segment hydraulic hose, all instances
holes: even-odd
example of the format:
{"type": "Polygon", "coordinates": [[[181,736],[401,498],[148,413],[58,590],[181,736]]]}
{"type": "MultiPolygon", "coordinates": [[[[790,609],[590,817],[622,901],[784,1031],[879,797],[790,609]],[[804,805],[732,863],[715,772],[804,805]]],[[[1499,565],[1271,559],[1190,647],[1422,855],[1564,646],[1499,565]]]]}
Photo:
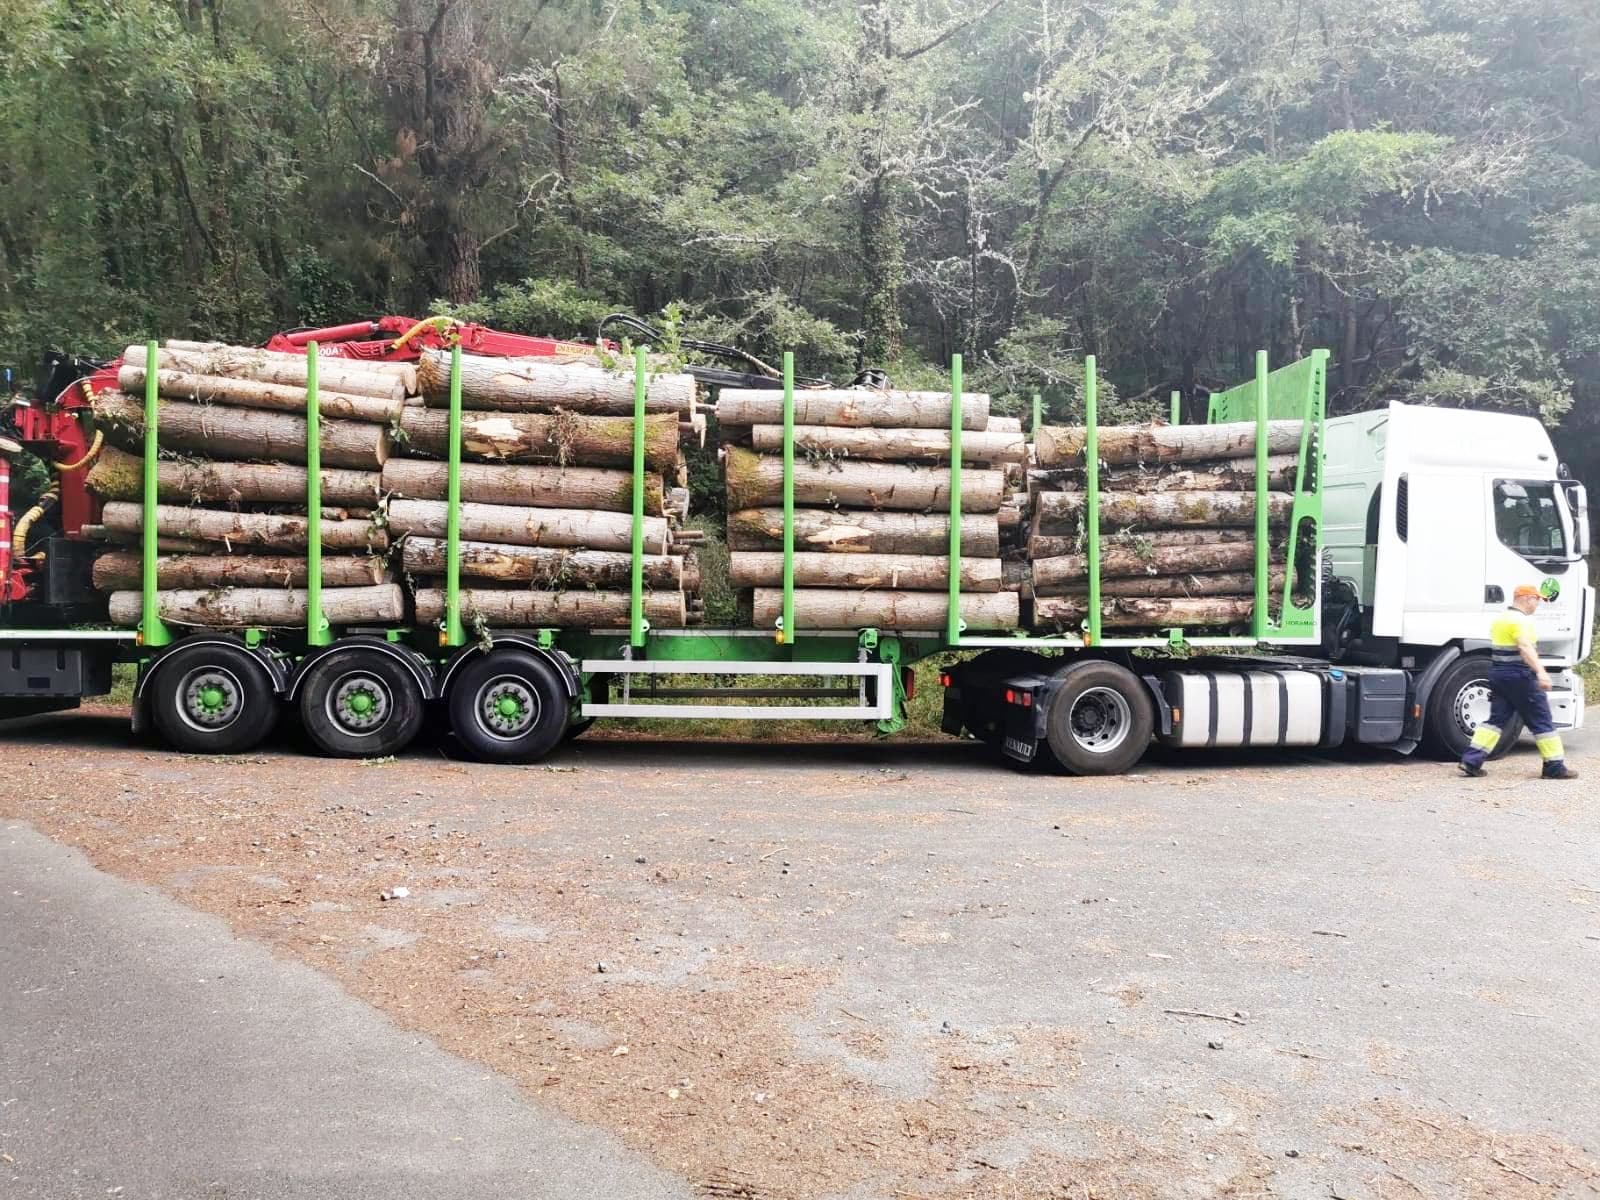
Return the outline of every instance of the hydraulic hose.
{"type": "Polygon", "coordinates": [[[12,540],[12,553],[13,559],[20,562],[25,556],[27,538],[34,523],[45,515],[49,508],[59,501],[59,493],[52,487],[40,496],[36,504],[20,517],[14,529],[12,540]]]}

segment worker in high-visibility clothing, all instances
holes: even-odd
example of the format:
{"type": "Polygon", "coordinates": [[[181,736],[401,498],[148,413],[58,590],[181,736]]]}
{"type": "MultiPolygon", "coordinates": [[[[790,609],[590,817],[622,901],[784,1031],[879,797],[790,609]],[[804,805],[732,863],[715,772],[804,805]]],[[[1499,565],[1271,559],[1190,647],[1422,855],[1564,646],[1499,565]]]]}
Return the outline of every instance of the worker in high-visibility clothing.
{"type": "Polygon", "coordinates": [[[1514,713],[1521,716],[1535,739],[1543,761],[1542,779],[1575,779],[1578,773],[1565,766],[1562,740],[1555,730],[1546,694],[1552,683],[1538,656],[1536,628],[1532,618],[1542,600],[1538,589],[1527,584],[1515,588],[1512,606],[1491,624],[1491,662],[1488,678],[1492,702],[1488,720],[1478,725],[1460,762],[1460,770],[1472,777],[1484,776],[1484,763],[1497,746],[1503,729],[1514,713]]]}

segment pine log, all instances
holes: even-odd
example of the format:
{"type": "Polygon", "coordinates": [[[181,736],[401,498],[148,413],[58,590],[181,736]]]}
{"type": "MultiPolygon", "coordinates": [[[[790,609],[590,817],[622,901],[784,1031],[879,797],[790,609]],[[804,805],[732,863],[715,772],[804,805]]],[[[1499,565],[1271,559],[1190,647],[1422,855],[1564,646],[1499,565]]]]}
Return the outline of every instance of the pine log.
{"type": "MultiPolygon", "coordinates": [[[[950,506],[950,469],[899,464],[837,461],[823,464],[796,462],[792,471],[795,503],[862,509],[921,512],[950,506]]],[[[729,508],[751,508],[783,501],[783,465],[780,457],[761,455],[741,447],[729,446],[724,467],[729,508]]],[[[962,470],[962,509],[970,513],[993,513],[999,510],[1004,491],[1001,471],[962,470]]]]}
{"type": "MultiPolygon", "coordinates": [[[[592,366],[559,364],[544,358],[498,358],[462,354],[462,406],[479,410],[550,411],[631,416],[634,411],[635,376],[632,369],[608,370],[592,366]]],[[[686,419],[694,412],[698,384],[692,375],[663,372],[647,376],[645,411],[675,413],[686,419]]],[[[419,383],[429,407],[448,406],[451,355],[442,351],[425,350],[418,365],[419,383]]]]}
{"type": "MultiPolygon", "coordinates": [[[[193,540],[157,536],[157,551],[162,554],[218,554],[227,553],[227,548],[221,545],[193,540]]],[[[113,530],[103,524],[82,526],[81,534],[85,539],[105,542],[112,545],[142,547],[142,533],[129,530],[113,530]]]]}
{"type": "MultiPolygon", "coordinates": [[[[308,519],[302,516],[225,511],[164,504],[157,506],[156,515],[158,535],[223,544],[229,547],[261,547],[282,550],[304,549],[308,544],[308,519]]],[[[386,531],[366,521],[323,521],[321,527],[323,548],[380,552],[388,547],[386,531]]],[[[126,502],[111,502],[104,506],[102,519],[109,529],[136,532],[142,529],[142,505],[126,502]]]]}
{"type": "MultiPolygon", "coordinates": [[[[1100,571],[1102,578],[1167,575],[1182,572],[1215,572],[1254,568],[1256,549],[1251,543],[1214,543],[1193,546],[1152,548],[1144,554],[1138,548],[1101,546],[1100,571]]],[[[1077,583],[1088,578],[1089,558],[1088,554],[1072,554],[1033,560],[1033,580],[1036,588],[1077,583]]]]}
{"type": "MultiPolygon", "coordinates": [[[[632,472],[595,468],[463,463],[460,468],[460,492],[462,500],[490,504],[621,512],[632,512],[632,472]]],[[[386,494],[422,499],[446,499],[448,492],[448,464],[428,461],[392,459],[383,467],[382,482],[386,494]]],[[[644,511],[653,517],[664,514],[663,484],[659,474],[645,474],[644,511]]]]}
{"type": "MultiPolygon", "coordinates": [[[[1214,628],[1239,625],[1249,621],[1254,608],[1254,599],[1241,597],[1148,598],[1110,597],[1102,600],[1102,628],[1118,629],[1214,628]]],[[[1088,615],[1087,601],[1080,597],[1041,597],[1033,602],[1033,623],[1038,626],[1079,627],[1088,615]]]]}
{"type": "MultiPolygon", "coordinates": [[[[309,574],[305,558],[288,556],[179,554],[157,558],[157,586],[163,589],[189,589],[225,586],[248,587],[304,587],[309,574]]],[[[364,556],[330,555],[322,557],[321,577],[324,587],[355,587],[376,585],[386,581],[388,574],[383,558],[364,556]]],[[[92,584],[97,590],[110,591],[142,587],[141,554],[130,550],[115,550],[97,557],[92,568],[92,584]]]]}
{"type": "MultiPolygon", "coordinates": [[[[1098,509],[1102,528],[1137,527],[1252,527],[1255,519],[1255,492],[1176,492],[1145,494],[1121,492],[1102,492],[1098,509]]],[[[1082,492],[1046,492],[1035,496],[1034,533],[1074,533],[1085,516],[1086,494],[1082,492]]],[[[1271,522],[1286,522],[1292,508],[1292,496],[1270,492],[1268,509],[1271,522]]]]}
{"type": "MultiPolygon", "coordinates": [[[[511,506],[463,502],[460,507],[460,531],[463,539],[516,545],[631,551],[631,514],[578,510],[511,506]]],[[[389,502],[387,527],[394,533],[444,537],[447,531],[447,505],[444,501],[399,499],[389,502]]],[[[646,554],[666,554],[670,536],[668,524],[663,517],[644,517],[643,525],[646,554]]]]}
{"type": "MultiPolygon", "coordinates": [[[[795,549],[835,553],[947,554],[949,547],[949,516],[915,513],[838,511],[818,509],[797,509],[794,515],[795,549]]],[[[730,511],[727,532],[729,550],[781,550],[783,546],[783,510],[766,508],[730,511]]],[[[961,522],[963,556],[993,558],[999,555],[999,528],[995,515],[964,515],[961,522]]]]}
{"type": "MultiPolygon", "coordinates": [[[[476,619],[497,627],[532,627],[624,628],[631,622],[631,596],[630,592],[577,590],[556,592],[521,589],[465,588],[460,591],[463,619],[476,619]]],[[[656,628],[681,628],[686,624],[687,610],[684,595],[677,591],[648,591],[643,596],[643,616],[656,628]]],[[[428,587],[415,592],[417,621],[436,624],[445,614],[445,591],[428,587]]]]}
{"type": "MultiPolygon", "coordinates": [[[[872,627],[889,630],[944,630],[950,601],[946,591],[860,591],[808,588],[794,591],[794,618],[798,629],[858,629],[872,627]]],[[[1009,630],[1018,627],[1020,609],[1019,598],[1016,592],[961,593],[960,614],[970,630],[1009,630]]],[[[758,628],[772,628],[783,612],[783,589],[757,588],[753,594],[753,624],[758,628]]]]}
{"type": "MultiPolygon", "coordinates": [[[[181,353],[228,354],[244,354],[274,362],[303,364],[306,358],[303,351],[282,351],[232,345],[225,343],[168,339],[162,344],[163,349],[181,353]]],[[[330,352],[331,348],[324,348],[319,367],[325,362],[333,361],[341,367],[368,374],[385,375],[401,381],[407,393],[417,393],[417,369],[412,363],[350,358],[330,352]]],[[[144,347],[138,347],[134,361],[143,363],[144,347]]]]}
{"type": "MultiPolygon", "coordinates": [[[[158,492],[162,501],[179,502],[304,504],[308,473],[303,466],[216,462],[160,461],[157,467],[158,492]]],[[[142,496],[143,459],[112,447],[105,448],[89,470],[85,480],[90,491],[103,500],[139,500],[142,496]]],[[[379,473],[326,468],[321,472],[322,498],[325,503],[355,506],[373,505],[379,500],[379,473]]]]}
{"type": "MultiPolygon", "coordinates": [[[[947,555],[847,554],[798,551],[794,556],[794,581],[796,586],[904,590],[930,590],[947,586],[949,576],[947,555]]],[[[782,553],[741,551],[730,554],[729,583],[735,588],[783,586],[783,557],[782,553]]],[[[974,592],[993,592],[1001,589],[1001,561],[996,558],[972,558],[963,553],[961,564],[961,589],[974,592]]]]}
{"type": "MultiPolygon", "coordinates": [[[[797,425],[794,430],[796,453],[878,461],[949,464],[951,441],[948,429],[903,429],[810,425],[797,425]]],[[[995,432],[991,429],[962,433],[963,463],[1023,463],[1028,449],[1021,432],[995,432]]],[[[757,451],[780,454],[783,443],[783,426],[760,424],[751,428],[751,443],[757,451]]]]}
{"type": "MultiPolygon", "coordinates": [[[[461,574],[467,577],[530,583],[541,589],[560,590],[576,587],[625,590],[631,586],[631,555],[627,552],[565,549],[463,541],[460,550],[461,574]]],[[[442,576],[446,570],[446,540],[437,537],[406,537],[402,544],[404,570],[414,576],[442,576]]],[[[643,561],[643,585],[652,590],[687,589],[684,559],[660,555],[646,555],[643,561]]]]}
{"type": "Polygon", "coordinates": [[[1021,418],[1012,416],[991,415],[985,430],[991,433],[1021,433],[1023,428],[1021,418]]]}
{"type": "MultiPolygon", "coordinates": [[[[1254,529],[1177,529],[1173,530],[1107,531],[1102,533],[1102,547],[1122,547],[1146,553],[1159,547],[1193,546],[1224,543],[1254,543],[1254,529]]],[[[1077,533],[1070,535],[1036,535],[1028,539],[1026,546],[1027,556],[1032,560],[1084,553],[1086,538],[1077,533]]]]}
{"type": "MultiPolygon", "coordinates": [[[[225,587],[194,590],[164,590],[158,593],[158,609],[161,619],[174,624],[218,628],[301,627],[307,623],[308,599],[304,589],[225,587]]],[[[331,625],[392,624],[405,620],[405,601],[400,585],[391,583],[367,587],[331,588],[322,591],[322,613],[331,625]]],[[[127,628],[138,624],[142,617],[142,597],[140,591],[114,591],[109,598],[110,622],[127,628]]]]}
{"type": "MultiPolygon", "coordinates": [[[[807,389],[794,393],[794,418],[796,425],[849,427],[949,429],[951,421],[951,398],[948,392],[902,391],[882,391],[866,389],[807,389]]],[[[723,426],[781,425],[783,421],[782,392],[774,389],[722,389],[715,408],[717,420],[723,426]]],[[[988,427],[990,400],[985,394],[964,394],[962,402],[962,429],[982,431],[988,427]]]]}
{"type": "MultiPolygon", "coordinates": [[[[1162,576],[1115,578],[1103,580],[1101,586],[1102,597],[1178,597],[1223,596],[1248,598],[1253,596],[1255,583],[1253,572],[1202,574],[1182,573],[1162,576]]],[[[1034,597],[1071,597],[1084,598],[1086,585],[1082,579],[1063,585],[1030,585],[1034,597]]],[[[1281,594],[1287,574],[1281,567],[1273,567],[1268,576],[1269,593],[1281,594]]]]}
{"type": "MultiPolygon", "coordinates": [[[[281,355],[244,347],[221,347],[208,351],[191,351],[170,348],[158,349],[158,371],[178,371],[205,376],[217,376],[304,388],[308,377],[305,357],[281,355]]],[[[407,390],[405,379],[376,370],[358,360],[331,358],[324,354],[319,357],[318,370],[319,386],[339,392],[376,397],[403,405],[407,390]]],[[[123,351],[123,365],[143,369],[147,363],[144,346],[129,346],[123,351]]]]}
{"type": "MultiPolygon", "coordinates": [[[[159,439],[163,448],[189,451],[224,459],[305,463],[308,427],[304,416],[261,410],[164,401],[159,412],[159,439]]],[[[389,433],[385,427],[368,423],[327,420],[320,423],[322,465],[373,470],[381,468],[389,453],[389,433]]],[[[109,426],[108,437],[132,450],[143,449],[144,404],[118,392],[96,396],[92,407],[97,420],[109,426]]]]}
{"type": "MultiPolygon", "coordinates": [[[[533,413],[465,412],[462,424],[462,449],[464,457],[492,460],[600,466],[632,466],[633,417],[533,413]]],[[[406,408],[398,421],[404,444],[417,455],[443,458],[448,455],[448,412],[436,409],[406,408]]],[[[662,474],[674,470],[679,457],[677,418],[670,413],[648,414],[645,422],[646,466],[662,474]]]]}
{"type": "MultiPolygon", "coordinates": [[[[1186,462],[1245,457],[1254,454],[1256,425],[1253,421],[1203,425],[1104,426],[1099,429],[1098,452],[1102,462],[1113,465],[1124,464],[1186,462]]],[[[1087,431],[1083,426],[1041,426],[1036,435],[1036,463],[1042,467],[1062,467],[1082,464],[1087,431]]],[[[1296,420],[1268,421],[1268,454],[1297,453],[1304,425],[1296,420]]]]}
{"type": "MultiPolygon", "coordinates": [[[[1255,472],[1253,459],[1229,459],[1215,464],[1173,469],[1107,468],[1099,472],[1102,491],[1124,491],[1144,493],[1178,491],[1249,491],[1255,489],[1255,472]]],[[[1086,471],[1081,467],[1037,469],[1028,473],[1029,488],[1036,493],[1054,489],[1083,490],[1086,486],[1086,471]]],[[[1294,455],[1275,455],[1268,459],[1268,490],[1273,491],[1291,491],[1294,486],[1299,458],[1294,455]]]]}
{"type": "MultiPolygon", "coordinates": [[[[157,370],[157,391],[162,397],[202,404],[214,404],[305,414],[307,407],[306,387],[219,376],[207,376],[177,371],[157,370]]],[[[338,391],[319,379],[318,410],[321,417],[375,423],[388,423],[398,419],[404,407],[403,398],[384,398],[338,391]]],[[[123,392],[142,400],[146,371],[144,365],[125,365],[118,371],[118,386],[123,392]]]]}

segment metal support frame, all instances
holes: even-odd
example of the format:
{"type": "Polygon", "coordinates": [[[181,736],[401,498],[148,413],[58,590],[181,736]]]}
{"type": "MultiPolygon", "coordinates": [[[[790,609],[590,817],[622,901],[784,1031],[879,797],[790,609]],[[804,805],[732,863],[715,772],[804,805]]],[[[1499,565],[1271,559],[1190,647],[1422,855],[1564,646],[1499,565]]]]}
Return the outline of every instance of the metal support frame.
{"type": "MultiPolygon", "coordinates": [[[[887,662],[789,663],[708,660],[696,661],[625,659],[586,659],[579,662],[582,673],[623,677],[624,703],[584,703],[580,708],[582,717],[681,718],[740,718],[762,720],[795,719],[890,721],[897,715],[895,666],[887,662]],[[691,675],[781,675],[850,678],[875,681],[875,702],[852,705],[785,705],[695,704],[635,702],[632,697],[631,678],[656,674],[691,675]]],[[[730,695],[738,695],[737,689],[729,689],[730,695]]]]}
{"type": "Polygon", "coordinates": [[[1270,554],[1269,532],[1268,449],[1269,368],[1267,351],[1257,351],[1255,362],[1255,525],[1255,562],[1254,605],[1252,615],[1252,636],[1259,640],[1264,637],[1269,624],[1268,605],[1270,554]]]}
{"type": "Polygon", "coordinates": [[[159,355],[157,342],[153,339],[147,342],[146,368],[144,454],[142,466],[141,563],[141,619],[138,641],[140,645],[155,648],[167,646],[173,641],[172,633],[159,615],[158,561],[159,541],[157,525],[159,450],[159,355]]]}
{"type": "Polygon", "coordinates": [[[960,586],[962,551],[961,527],[962,523],[962,393],[963,383],[961,354],[952,355],[951,375],[950,472],[949,497],[948,606],[945,639],[952,645],[959,645],[965,627],[960,608],[961,590],[960,586]]]}
{"type": "Polygon", "coordinates": [[[782,448],[783,562],[781,622],[776,639],[783,644],[794,646],[797,633],[794,611],[794,511],[795,507],[794,490],[794,360],[792,351],[785,351],[783,357],[783,437],[782,448]]]}
{"type": "Polygon", "coordinates": [[[456,342],[452,347],[449,385],[447,479],[447,493],[445,599],[445,622],[440,634],[441,645],[459,648],[466,640],[461,614],[460,581],[460,541],[462,407],[461,346],[456,342]]]}
{"type": "Polygon", "coordinates": [[[643,602],[645,423],[647,387],[647,361],[644,346],[635,347],[634,362],[634,398],[632,440],[631,566],[630,579],[630,647],[643,648],[648,625],[643,610],[643,602]]]}
{"type": "Polygon", "coordinates": [[[326,646],[332,643],[332,634],[322,606],[322,516],[320,443],[321,439],[318,382],[318,343],[312,340],[306,347],[307,484],[306,489],[307,519],[307,626],[306,639],[309,646],[326,646]]]}
{"type": "Polygon", "coordinates": [[[1086,490],[1086,516],[1088,584],[1087,644],[1100,645],[1102,628],[1100,559],[1100,510],[1096,355],[1086,355],[1085,360],[1084,394],[1086,431],[1085,444],[1086,490]]]}

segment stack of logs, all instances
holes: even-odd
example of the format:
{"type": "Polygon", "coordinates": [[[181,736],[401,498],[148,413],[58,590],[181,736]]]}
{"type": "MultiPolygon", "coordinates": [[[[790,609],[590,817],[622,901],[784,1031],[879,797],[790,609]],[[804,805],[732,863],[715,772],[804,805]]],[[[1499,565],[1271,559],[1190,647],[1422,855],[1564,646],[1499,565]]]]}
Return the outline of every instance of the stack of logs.
{"type": "MultiPolygon", "coordinates": [[[[542,626],[627,627],[631,613],[634,372],[580,364],[462,355],[461,383],[463,414],[460,523],[463,619],[492,627],[542,626]]],[[[425,351],[416,369],[424,404],[405,408],[399,419],[396,450],[381,475],[390,534],[401,538],[401,566],[414,594],[416,621],[437,624],[444,616],[445,594],[450,357],[442,351],[425,351]]],[[[686,470],[680,448],[680,429],[695,428],[697,384],[691,375],[663,371],[648,376],[645,408],[644,618],[655,628],[680,628],[704,621],[694,532],[680,528],[689,511],[686,470]]]]}
{"type": "MultiPolygon", "coordinates": [[[[1101,618],[1103,629],[1146,632],[1175,627],[1217,630],[1248,626],[1254,613],[1256,546],[1255,423],[1102,427],[1098,430],[1101,618]]],[[[1032,517],[1026,551],[1031,568],[1032,624],[1037,630],[1079,630],[1088,616],[1087,502],[1084,427],[1044,427],[1039,430],[1027,488],[1032,517]]],[[[1276,599],[1282,597],[1287,557],[1287,535],[1302,424],[1299,420],[1268,423],[1268,466],[1270,553],[1269,593],[1276,599]]]]}
{"type": "MultiPolygon", "coordinates": [[[[794,618],[798,630],[860,629],[943,630],[949,607],[951,398],[939,392],[807,389],[794,395],[794,618]]],[[[780,622],[783,602],[783,396],[778,390],[723,390],[714,409],[724,445],[731,585],[750,590],[753,625],[770,631],[780,622]]],[[[1008,576],[1002,561],[1002,532],[1015,539],[1022,516],[1010,490],[1023,471],[1027,446],[1016,419],[990,418],[988,396],[970,393],[962,398],[961,616],[971,630],[1013,630],[1019,621],[1018,578],[1008,576]]]]}

